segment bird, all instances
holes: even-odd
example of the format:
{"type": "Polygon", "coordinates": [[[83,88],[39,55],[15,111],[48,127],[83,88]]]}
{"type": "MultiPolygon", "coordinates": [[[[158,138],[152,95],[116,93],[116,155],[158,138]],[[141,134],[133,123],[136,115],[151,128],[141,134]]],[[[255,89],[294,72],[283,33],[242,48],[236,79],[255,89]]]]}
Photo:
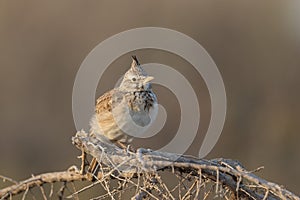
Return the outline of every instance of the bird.
{"type": "MultiPolygon", "coordinates": [[[[133,139],[132,135],[136,135],[146,130],[153,122],[155,120],[158,108],[157,98],[152,89],[151,81],[155,78],[148,75],[139,62],[136,56],[132,56],[132,61],[131,66],[129,69],[124,75],[119,85],[113,89],[105,93],[97,99],[95,107],[95,112],[90,121],[90,135],[104,142],[110,142],[121,148],[126,149],[131,143],[133,139]]],[[[94,158],[91,162],[89,171],[94,171],[96,161],[94,158]]]]}

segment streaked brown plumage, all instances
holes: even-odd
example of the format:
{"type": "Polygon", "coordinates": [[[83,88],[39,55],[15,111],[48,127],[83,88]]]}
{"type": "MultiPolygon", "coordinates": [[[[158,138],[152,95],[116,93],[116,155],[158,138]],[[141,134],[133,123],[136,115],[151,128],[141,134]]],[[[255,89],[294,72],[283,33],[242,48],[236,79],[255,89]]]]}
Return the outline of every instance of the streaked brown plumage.
{"type": "Polygon", "coordinates": [[[143,131],[152,123],[156,116],[157,110],[157,99],[151,88],[150,81],[154,78],[147,75],[143,68],[140,65],[136,57],[134,55],[131,67],[125,74],[119,87],[114,88],[110,91],[105,93],[97,99],[95,113],[91,120],[91,135],[101,140],[109,141],[123,148],[125,148],[131,143],[133,138],[131,135],[136,135],[143,131]],[[130,135],[127,133],[133,133],[130,135]]]}
{"type": "Polygon", "coordinates": [[[130,123],[133,123],[138,126],[144,127],[149,125],[155,117],[157,110],[157,102],[156,97],[151,88],[150,81],[154,78],[147,75],[145,71],[141,67],[135,57],[133,57],[131,68],[126,72],[122,81],[119,87],[115,88],[99,97],[97,100],[96,105],[95,114],[91,120],[91,133],[97,137],[101,138],[102,136],[114,143],[128,145],[132,141],[132,137],[126,133],[134,131],[135,126],[131,126],[130,123]]]}
{"type": "Polygon", "coordinates": [[[145,71],[141,67],[135,57],[133,57],[133,61],[130,69],[125,74],[120,86],[104,94],[97,99],[95,113],[91,121],[91,131],[96,137],[100,135],[105,137],[112,142],[127,145],[132,141],[132,137],[125,133],[131,132],[134,127],[127,127],[132,123],[140,127],[144,127],[149,125],[155,117],[157,109],[157,99],[151,88],[150,81],[154,78],[147,75],[145,71]]]}

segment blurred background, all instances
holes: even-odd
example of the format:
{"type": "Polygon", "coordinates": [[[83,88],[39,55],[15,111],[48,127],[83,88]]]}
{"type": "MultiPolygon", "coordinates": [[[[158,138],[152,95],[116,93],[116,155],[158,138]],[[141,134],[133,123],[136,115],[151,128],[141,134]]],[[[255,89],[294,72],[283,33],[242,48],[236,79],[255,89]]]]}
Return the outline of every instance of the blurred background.
{"type": "MultiPolygon", "coordinates": [[[[300,125],[299,121],[300,105],[300,57],[300,1],[296,0],[282,1],[278,0],[266,1],[235,1],[231,0],[199,1],[194,0],[189,2],[177,0],[153,1],[80,1],[76,0],[54,1],[15,1],[1,0],[0,5],[0,88],[1,92],[0,103],[0,174],[19,180],[44,172],[64,170],[74,164],[79,165],[80,161],[76,158],[80,153],[71,143],[71,137],[76,133],[72,113],[72,92],[74,80],[80,65],[90,51],[103,40],[120,32],[137,27],[152,26],[170,28],[188,35],[200,43],[209,53],[217,65],[225,84],[228,104],[226,122],[220,139],[207,158],[223,157],[239,160],[249,171],[262,165],[266,168],[258,174],[268,180],[284,185],[290,190],[299,195],[300,163],[300,125]]],[[[142,63],[156,62],[171,66],[181,72],[191,83],[197,94],[201,110],[201,121],[198,135],[186,154],[197,155],[208,126],[210,117],[210,101],[208,91],[203,80],[188,62],[176,55],[162,51],[149,49],[136,51],[122,56],[113,62],[100,80],[97,95],[111,89],[120,76],[129,68],[132,54],[136,54],[142,63]]],[[[174,95],[166,88],[154,85],[160,103],[164,105],[169,115],[166,125],[159,134],[146,140],[136,139],[134,145],[158,149],[171,140],[178,127],[180,116],[179,105],[174,95]]]]}

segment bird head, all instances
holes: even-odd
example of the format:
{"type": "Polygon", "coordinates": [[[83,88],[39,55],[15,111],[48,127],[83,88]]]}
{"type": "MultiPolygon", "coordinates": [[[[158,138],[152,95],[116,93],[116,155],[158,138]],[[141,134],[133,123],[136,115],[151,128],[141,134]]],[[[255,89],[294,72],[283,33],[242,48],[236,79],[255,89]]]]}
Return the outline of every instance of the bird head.
{"type": "Polygon", "coordinates": [[[122,90],[132,91],[136,91],[147,90],[151,89],[151,82],[149,82],[155,78],[151,76],[148,76],[144,69],[141,66],[136,57],[137,56],[132,56],[132,63],[130,68],[125,74],[119,88],[122,90]]]}

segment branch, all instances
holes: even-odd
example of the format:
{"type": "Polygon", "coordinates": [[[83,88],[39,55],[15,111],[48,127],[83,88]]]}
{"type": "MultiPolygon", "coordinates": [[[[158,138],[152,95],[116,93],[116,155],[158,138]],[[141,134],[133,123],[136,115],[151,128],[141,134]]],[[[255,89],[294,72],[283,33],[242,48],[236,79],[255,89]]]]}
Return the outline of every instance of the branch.
{"type": "Polygon", "coordinates": [[[42,185],[47,183],[64,182],[83,181],[88,179],[87,175],[83,175],[79,173],[76,167],[70,167],[67,171],[57,172],[45,173],[40,175],[34,176],[30,178],[15,184],[15,185],[10,186],[0,190],[0,199],[2,199],[6,198],[10,196],[13,196],[37,186],[42,186],[42,185]]]}
{"type": "Polygon", "coordinates": [[[122,174],[143,172],[144,173],[165,170],[173,171],[174,169],[181,172],[190,173],[195,176],[199,176],[199,170],[202,175],[214,181],[218,184],[220,183],[230,189],[237,197],[247,197],[251,199],[292,199],[299,200],[300,198],[291,192],[275,183],[269,182],[246,170],[239,162],[228,159],[215,159],[211,160],[199,159],[188,156],[183,156],[171,153],[161,152],[141,148],[135,153],[129,152],[119,148],[114,145],[103,142],[93,137],[88,136],[85,132],[79,132],[72,139],[75,146],[80,149],[84,148],[84,151],[96,158],[99,163],[102,163],[118,172],[122,174]]]}
{"type": "MultiPolygon", "coordinates": [[[[146,198],[159,199],[186,199],[190,197],[198,200],[202,194],[204,200],[211,192],[218,196],[227,198],[226,195],[238,199],[257,199],[270,200],[285,199],[300,200],[300,198],[283,187],[271,182],[269,182],[257,176],[252,172],[248,171],[237,161],[226,159],[215,159],[211,160],[199,159],[189,156],[183,156],[171,153],[161,152],[141,148],[135,153],[128,150],[121,149],[112,144],[108,144],[88,135],[86,132],[79,132],[72,139],[74,145],[79,149],[97,159],[98,163],[99,174],[90,174],[84,171],[85,162],[83,158],[83,169],[79,170],[75,167],[71,167],[66,171],[49,173],[38,175],[0,190],[0,199],[6,199],[22,192],[26,195],[29,190],[34,187],[41,187],[45,184],[58,182],[67,183],[75,181],[91,181],[91,175],[97,180],[82,189],[73,192],[68,198],[76,198],[79,193],[83,192],[96,185],[100,184],[108,193],[92,199],[100,199],[108,197],[114,198],[116,195],[120,195],[126,193],[125,191],[134,187],[136,190],[132,199],[142,199],[146,198]],[[160,175],[164,171],[168,172],[176,176],[179,181],[175,187],[171,188],[164,183],[160,175]],[[117,180],[120,187],[114,188],[110,183],[111,178],[117,180]],[[203,191],[207,188],[209,188],[208,192],[203,191]],[[209,183],[212,187],[206,187],[209,183]]],[[[61,199],[65,198],[63,190],[58,194],[61,199]]]]}

